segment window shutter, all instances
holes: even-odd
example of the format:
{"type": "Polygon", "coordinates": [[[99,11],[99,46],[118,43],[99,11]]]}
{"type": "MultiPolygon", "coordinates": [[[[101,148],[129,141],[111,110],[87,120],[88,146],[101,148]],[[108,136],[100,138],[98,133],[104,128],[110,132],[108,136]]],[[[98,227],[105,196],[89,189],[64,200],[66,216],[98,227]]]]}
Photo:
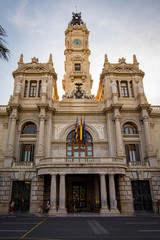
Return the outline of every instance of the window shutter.
{"type": "Polygon", "coordinates": [[[126,145],[125,146],[126,154],[126,158],[128,162],[130,162],[130,158],[129,149],[129,144],[128,144],[126,145]]]}
{"type": "Polygon", "coordinates": [[[24,146],[26,145],[22,144],[21,143],[20,150],[20,161],[24,161],[24,146]]]}
{"type": "Polygon", "coordinates": [[[136,161],[140,161],[140,157],[139,146],[138,144],[135,144],[136,150],[136,161]]]}
{"type": "Polygon", "coordinates": [[[30,161],[33,162],[34,160],[34,144],[31,144],[31,150],[30,161]]]}

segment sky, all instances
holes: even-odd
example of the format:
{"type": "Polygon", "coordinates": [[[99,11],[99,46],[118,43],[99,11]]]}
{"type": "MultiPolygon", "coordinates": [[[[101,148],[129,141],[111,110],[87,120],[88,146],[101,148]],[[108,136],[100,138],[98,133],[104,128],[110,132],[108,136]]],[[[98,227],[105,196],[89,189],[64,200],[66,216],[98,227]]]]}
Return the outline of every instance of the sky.
{"type": "Polygon", "coordinates": [[[144,89],[149,103],[153,105],[160,105],[160,13],[160,0],[83,0],[79,1],[75,0],[0,0],[0,7],[1,11],[0,18],[0,24],[6,31],[8,36],[6,37],[7,45],[11,52],[11,56],[8,62],[0,59],[0,105],[7,105],[10,97],[13,93],[13,88],[14,80],[12,74],[17,68],[17,64],[21,54],[23,54],[25,63],[31,62],[31,58],[35,57],[39,59],[39,62],[44,63],[48,62],[50,53],[52,53],[54,66],[56,72],[58,76],[57,82],[60,99],[64,93],[62,89],[62,81],[64,73],[64,64],[65,58],[64,54],[65,46],[65,32],[72,17],[72,12],[81,12],[82,19],[90,32],[89,39],[89,46],[91,53],[89,60],[90,62],[90,71],[93,81],[92,94],[96,94],[98,89],[99,77],[102,71],[104,60],[104,55],[108,54],[108,60],[112,63],[118,63],[119,58],[125,57],[127,63],[133,63],[133,54],[136,54],[140,69],[145,72],[144,81],[144,89]]]}

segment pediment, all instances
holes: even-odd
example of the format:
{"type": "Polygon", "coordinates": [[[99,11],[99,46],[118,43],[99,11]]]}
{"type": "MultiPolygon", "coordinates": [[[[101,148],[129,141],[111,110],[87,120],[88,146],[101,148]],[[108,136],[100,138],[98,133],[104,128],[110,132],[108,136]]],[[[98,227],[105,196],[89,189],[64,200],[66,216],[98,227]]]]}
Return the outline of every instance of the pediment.
{"type": "Polygon", "coordinates": [[[19,68],[18,71],[21,72],[45,72],[49,70],[47,67],[41,64],[37,64],[33,63],[34,64],[28,64],[24,66],[24,65],[19,68]]]}
{"type": "Polygon", "coordinates": [[[73,61],[83,61],[83,58],[81,56],[77,55],[73,57],[72,60],[73,61]]]}
{"type": "Polygon", "coordinates": [[[135,66],[134,67],[132,63],[132,65],[126,64],[117,64],[117,65],[110,68],[109,70],[110,72],[123,73],[137,73],[142,71],[140,70],[135,66]]]}

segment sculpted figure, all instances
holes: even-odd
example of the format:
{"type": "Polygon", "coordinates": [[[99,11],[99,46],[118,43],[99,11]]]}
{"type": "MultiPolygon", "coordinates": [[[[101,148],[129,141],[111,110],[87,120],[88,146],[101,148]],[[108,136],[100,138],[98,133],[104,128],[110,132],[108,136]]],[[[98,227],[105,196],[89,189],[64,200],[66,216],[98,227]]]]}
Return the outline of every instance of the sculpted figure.
{"type": "Polygon", "coordinates": [[[19,82],[18,81],[15,87],[15,93],[19,94],[21,90],[21,83],[19,82]]]}
{"type": "Polygon", "coordinates": [[[42,92],[45,93],[47,92],[47,82],[43,82],[42,85],[42,92]]]}
{"type": "Polygon", "coordinates": [[[143,86],[141,82],[139,82],[138,85],[138,89],[139,93],[144,93],[144,91],[143,86]]]}
{"type": "Polygon", "coordinates": [[[111,85],[112,91],[112,93],[117,93],[117,85],[115,81],[114,82],[113,81],[111,85]]]}

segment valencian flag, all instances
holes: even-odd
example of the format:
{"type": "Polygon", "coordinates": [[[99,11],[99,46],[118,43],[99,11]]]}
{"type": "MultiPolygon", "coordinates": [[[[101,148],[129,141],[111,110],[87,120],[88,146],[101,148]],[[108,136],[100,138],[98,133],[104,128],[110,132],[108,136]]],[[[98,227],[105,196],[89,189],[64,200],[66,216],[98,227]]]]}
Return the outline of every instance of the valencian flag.
{"type": "Polygon", "coordinates": [[[82,129],[83,133],[83,140],[85,146],[86,143],[86,136],[85,125],[85,121],[84,119],[83,126],[83,131],[82,129]]]}
{"type": "Polygon", "coordinates": [[[82,119],[81,117],[80,130],[80,141],[82,141],[83,137],[82,124],[82,119]]]}

